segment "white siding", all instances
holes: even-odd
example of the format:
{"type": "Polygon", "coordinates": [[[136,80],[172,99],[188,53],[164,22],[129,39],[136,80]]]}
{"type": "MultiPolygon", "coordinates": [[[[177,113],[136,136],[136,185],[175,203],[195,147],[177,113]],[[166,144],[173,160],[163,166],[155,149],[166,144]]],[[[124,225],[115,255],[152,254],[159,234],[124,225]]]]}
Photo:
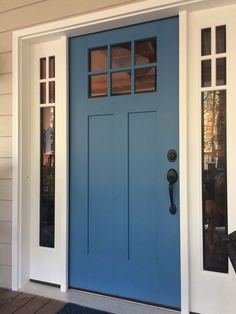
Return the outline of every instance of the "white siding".
{"type": "Polygon", "coordinates": [[[0,264],[3,265],[7,266],[11,266],[11,245],[7,244],[0,244],[0,264]]]}
{"type": "Polygon", "coordinates": [[[6,52],[4,53],[0,53],[0,75],[2,74],[11,73],[12,71],[12,53],[10,52],[6,52]]]}
{"type": "Polygon", "coordinates": [[[12,116],[0,116],[0,136],[5,136],[3,137],[8,136],[6,137],[12,136],[12,116]]]}
{"type": "MultiPolygon", "coordinates": [[[[12,200],[12,180],[10,179],[0,179],[0,200],[12,200]]],[[[0,235],[0,239],[2,239],[1,237],[0,235]]]]}
{"type": "Polygon", "coordinates": [[[0,161],[0,179],[11,179],[12,177],[12,158],[1,158],[0,161]]]}
{"type": "Polygon", "coordinates": [[[5,265],[0,265],[0,286],[8,288],[11,288],[11,266],[5,265]]]}
{"type": "Polygon", "coordinates": [[[2,13],[7,11],[14,10],[17,8],[25,6],[39,2],[43,2],[45,0],[9,0],[1,0],[0,9],[0,14],[2,11],[2,13]]]}
{"type": "Polygon", "coordinates": [[[1,29],[0,32],[0,53],[9,52],[11,52],[12,48],[12,32],[10,31],[1,33],[1,29]]]}
{"type": "Polygon", "coordinates": [[[0,222],[0,236],[2,244],[11,244],[11,238],[12,240],[11,233],[11,223],[9,222],[0,222]]]}
{"type": "MultiPolygon", "coordinates": [[[[2,116],[11,115],[12,113],[12,95],[10,94],[6,94],[4,95],[0,95],[0,116],[2,116]]],[[[0,67],[1,68],[1,64],[0,67]]],[[[1,69],[0,70],[1,72],[1,69]]]]}
{"type": "Polygon", "coordinates": [[[48,21],[57,20],[62,18],[94,11],[107,7],[112,7],[123,3],[132,2],[136,1],[118,0],[95,0],[91,1],[71,0],[69,2],[65,0],[49,0],[47,1],[39,1],[36,3],[21,7],[8,11],[1,15],[0,22],[0,28],[1,32],[18,29],[36,24],[43,23],[48,21]]]}
{"type": "Polygon", "coordinates": [[[11,283],[11,211],[12,189],[12,103],[12,31],[22,28],[34,25],[57,20],[67,17],[73,16],[127,3],[140,1],[138,0],[95,0],[91,1],[75,0],[6,0],[1,0],[0,3],[0,286],[10,287],[11,283]]]}
{"type": "Polygon", "coordinates": [[[8,73],[9,74],[4,74],[0,75],[0,95],[7,94],[13,93],[12,92],[12,74],[8,73]]]}
{"type": "MultiPolygon", "coordinates": [[[[12,204],[11,200],[0,200],[0,221],[4,221],[11,222],[12,218],[11,208],[12,204]]],[[[1,253],[0,254],[0,265],[1,263],[1,253]]],[[[1,249],[0,251],[1,252],[1,249]]]]}
{"type": "Polygon", "coordinates": [[[0,158],[12,157],[12,138],[10,137],[0,137],[0,158]]]}

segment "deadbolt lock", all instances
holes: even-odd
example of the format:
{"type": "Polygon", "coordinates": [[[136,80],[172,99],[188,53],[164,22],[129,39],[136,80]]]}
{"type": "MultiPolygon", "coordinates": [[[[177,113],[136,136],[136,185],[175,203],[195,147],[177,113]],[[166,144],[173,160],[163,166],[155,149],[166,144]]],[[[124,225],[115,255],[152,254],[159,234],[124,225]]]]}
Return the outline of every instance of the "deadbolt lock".
{"type": "Polygon", "coordinates": [[[176,150],[172,149],[170,149],[167,154],[167,157],[169,162],[173,162],[176,161],[177,157],[177,153],[176,150]]]}

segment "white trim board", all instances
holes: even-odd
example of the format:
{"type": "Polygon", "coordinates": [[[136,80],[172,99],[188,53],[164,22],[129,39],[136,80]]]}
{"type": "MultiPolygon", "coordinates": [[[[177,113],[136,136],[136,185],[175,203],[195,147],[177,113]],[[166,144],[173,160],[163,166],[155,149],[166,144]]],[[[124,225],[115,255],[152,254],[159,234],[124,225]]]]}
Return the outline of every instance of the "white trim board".
{"type": "MultiPolygon", "coordinates": [[[[20,30],[13,32],[13,201],[12,250],[12,289],[17,290],[23,286],[28,281],[27,264],[21,262],[24,246],[22,211],[22,178],[26,175],[22,171],[22,113],[23,105],[27,97],[27,82],[23,79],[24,64],[27,59],[27,53],[29,45],[39,42],[44,42],[58,38],[64,38],[64,52],[65,60],[64,69],[65,73],[63,86],[67,86],[67,65],[66,67],[67,45],[66,43],[67,37],[89,33],[147,21],[180,14],[180,73],[181,77],[180,84],[180,134],[181,138],[180,145],[180,182],[181,231],[181,273],[182,313],[189,314],[189,278],[188,267],[189,263],[188,250],[188,214],[187,209],[188,205],[187,198],[188,194],[186,188],[188,184],[187,162],[188,158],[186,149],[187,137],[187,38],[187,13],[181,10],[185,9],[194,10],[222,4],[222,1],[194,0],[184,1],[164,0],[160,1],[152,0],[146,0],[116,7],[63,20],[20,30]]],[[[64,273],[61,284],[61,290],[67,291],[67,229],[62,231],[64,241],[65,249],[62,255],[64,273]]],[[[68,101],[67,89],[63,87],[64,91],[63,100],[66,109],[68,101]]],[[[67,156],[65,156],[65,172],[66,182],[68,179],[68,171],[67,156]]],[[[67,205],[64,214],[65,224],[68,220],[67,205]]],[[[223,4],[232,3],[233,0],[226,0],[223,4]]],[[[67,187],[66,192],[65,201],[67,202],[67,187]]]]}

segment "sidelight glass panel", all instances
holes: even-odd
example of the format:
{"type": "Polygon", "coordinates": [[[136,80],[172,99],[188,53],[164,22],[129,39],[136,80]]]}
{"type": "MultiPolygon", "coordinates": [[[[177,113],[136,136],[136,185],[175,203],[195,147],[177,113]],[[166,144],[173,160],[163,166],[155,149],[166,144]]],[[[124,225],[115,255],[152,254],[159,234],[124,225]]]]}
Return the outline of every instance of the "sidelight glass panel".
{"type": "Polygon", "coordinates": [[[111,50],[112,52],[112,68],[130,67],[131,65],[131,44],[129,41],[128,43],[124,43],[112,46],[111,50]]]}
{"type": "Polygon", "coordinates": [[[204,270],[228,273],[228,261],[226,251],[221,239],[227,232],[227,209],[226,156],[226,90],[220,91],[210,91],[202,93],[202,184],[203,212],[203,234],[204,256],[204,270]]]}
{"type": "Polygon", "coordinates": [[[89,52],[89,71],[98,71],[107,70],[108,66],[108,60],[107,47],[101,47],[99,48],[91,49],[89,52]]]}
{"type": "Polygon", "coordinates": [[[46,104],[46,82],[42,82],[44,83],[40,83],[40,104],[46,104]]]}
{"type": "Polygon", "coordinates": [[[55,58],[56,57],[53,56],[49,57],[49,78],[55,78],[55,58]]]}
{"type": "Polygon", "coordinates": [[[210,55],[211,53],[211,28],[201,29],[201,55],[203,56],[210,55]]]}
{"type": "Polygon", "coordinates": [[[53,248],[55,244],[55,107],[46,107],[40,109],[41,128],[40,131],[40,174],[40,246],[53,248]]]}
{"type": "Polygon", "coordinates": [[[40,79],[46,79],[46,58],[40,58],[40,79]]]}
{"type": "Polygon", "coordinates": [[[201,81],[202,81],[201,83],[202,87],[210,87],[212,83],[211,80],[211,60],[204,60],[203,62],[202,60],[201,66],[202,64],[201,73],[202,76],[201,81]]]}
{"type": "Polygon", "coordinates": [[[225,53],[226,51],[226,26],[224,25],[222,26],[217,26],[216,29],[216,53],[225,53]]]}
{"type": "Polygon", "coordinates": [[[112,73],[112,95],[130,94],[131,92],[131,71],[121,71],[123,72],[118,72],[112,73]]]}
{"type": "Polygon", "coordinates": [[[217,86],[222,85],[226,85],[226,58],[219,58],[217,59],[216,60],[216,84],[217,86]]]}
{"type": "Polygon", "coordinates": [[[55,103],[55,81],[50,81],[49,84],[49,103],[55,103]]]}
{"type": "Polygon", "coordinates": [[[136,93],[143,92],[152,92],[156,91],[156,67],[151,67],[149,68],[144,68],[135,70],[135,91],[136,93]]]}
{"type": "Polygon", "coordinates": [[[100,75],[93,75],[89,77],[89,97],[96,97],[107,96],[108,91],[108,87],[107,74],[102,74],[100,75]]]}
{"type": "Polygon", "coordinates": [[[135,65],[142,65],[156,62],[156,38],[152,38],[150,39],[140,40],[135,42],[135,65]]]}

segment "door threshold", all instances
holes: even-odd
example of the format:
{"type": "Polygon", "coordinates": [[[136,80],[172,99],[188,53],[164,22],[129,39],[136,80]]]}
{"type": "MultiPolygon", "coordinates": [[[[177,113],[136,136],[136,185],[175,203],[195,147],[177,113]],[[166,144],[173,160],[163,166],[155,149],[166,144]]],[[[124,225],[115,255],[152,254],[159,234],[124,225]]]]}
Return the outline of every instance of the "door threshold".
{"type": "Polygon", "coordinates": [[[155,303],[147,302],[133,298],[125,297],[117,295],[99,292],[95,290],[91,290],[83,289],[79,287],[77,288],[73,287],[69,287],[69,289],[74,291],[85,292],[90,293],[94,295],[112,298],[112,299],[117,300],[126,301],[140,305],[151,306],[155,308],[169,310],[174,311],[174,313],[180,311],[180,309],[178,308],[165,306],[161,304],[155,303]]]}
{"type": "Polygon", "coordinates": [[[54,299],[66,302],[70,302],[84,306],[110,312],[116,314],[129,314],[133,313],[138,314],[178,314],[181,312],[173,310],[161,308],[151,305],[144,304],[133,301],[115,298],[115,297],[100,295],[90,292],[83,291],[71,289],[66,292],[61,292],[59,288],[46,285],[40,283],[28,282],[20,291],[54,299]]]}

